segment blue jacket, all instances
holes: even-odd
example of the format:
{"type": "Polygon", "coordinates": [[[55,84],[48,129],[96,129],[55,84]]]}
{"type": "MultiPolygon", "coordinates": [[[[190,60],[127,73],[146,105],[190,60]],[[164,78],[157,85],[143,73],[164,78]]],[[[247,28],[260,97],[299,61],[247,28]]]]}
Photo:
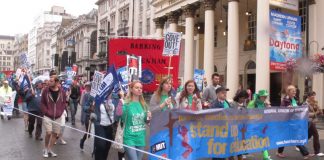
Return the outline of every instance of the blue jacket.
{"type": "MultiPolygon", "coordinates": [[[[211,107],[212,108],[224,108],[224,104],[218,100],[218,98],[216,98],[216,100],[213,101],[211,107]]],[[[231,104],[226,100],[223,101],[226,102],[227,102],[229,106],[229,108],[232,108],[231,104]]]]}
{"type": "Polygon", "coordinates": [[[94,100],[94,99],[90,94],[90,92],[86,93],[84,93],[81,104],[82,105],[81,108],[82,106],[81,117],[81,123],[84,124],[85,124],[86,119],[87,121],[87,116],[91,115],[90,114],[89,109],[91,105],[94,100]]]}
{"type": "Polygon", "coordinates": [[[25,96],[25,100],[27,104],[27,108],[29,112],[32,111],[41,112],[40,105],[41,107],[41,99],[42,91],[40,89],[36,89],[35,87],[35,95],[36,96],[32,95],[32,93],[31,89],[28,90],[25,96]]]}

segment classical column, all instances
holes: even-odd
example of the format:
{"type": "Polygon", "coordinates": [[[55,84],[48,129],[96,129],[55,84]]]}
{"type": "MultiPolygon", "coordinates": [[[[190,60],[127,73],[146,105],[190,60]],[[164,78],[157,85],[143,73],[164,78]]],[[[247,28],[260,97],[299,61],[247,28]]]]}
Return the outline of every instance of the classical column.
{"type": "Polygon", "coordinates": [[[139,36],[139,24],[140,20],[138,19],[140,19],[139,15],[140,13],[139,8],[140,10],[140,2],[141,1],[137,0],[132,1],[136,4],[132,4],[134,5],[134,17],[133,15],[134,19],[133,21],[134,23],[134,33],[133,33],[135,37],[139,36]]]}
{"type": "Polygon", "coordinates": [[[228,27],[227,58],[227,73],[226,84],[229,89],[230,89],[227,95],[228,98],[230,99],[234,97],[238,88],[239,82],[239,4],[238,0],[229,0],[228,7],[228,27]]]}
{"type": "Polygon", "coordinates": [[[167,18],[169,22],[169,31],[173,32],[177,32],[177,26],[178,20],[180,15],[178,11],[174,11],[166,15],[168,16],[167,18]]]}
{"type": "Polygon", "coordinates": [[[214,64],[214,12],[216,0],[204,0],[203,3],[205,10],[205,23],[204,27],[205,27],[204,46],[204,66],[205,74],[207,81],[208,85],[212,84],[211,79],[211,75],[213,74],[214,64]]]}
{"type": "Polygon", "coordinates": [[[184,64],[184,82],[193,79],[194,57],[194,20],[195,6],[191,5],[186,5],[183,9],[183,10],[185,17],[186,24],[185,27],[185,45],[184,64]]]}
{"type": "Polygon", "coordinates": [[[165,17],[158,17],[160,18],[155,18],[153,21],[155,22],[156,32],[156,37],[162,38],[163,36],[163,31],[164,25],[166,20],[165,17]]]}
{"type": "Polygon", "coordinates": [[[269,51],[270,53],[269,42],[269,32],[270,28],[269,15],[269,0],[260,0],[262,1],[257,1],[257,35],[256,62],[256,92],[258,92],[258,90],[265,89],[269,91],[270,87],[270,58],[269,51]]]}

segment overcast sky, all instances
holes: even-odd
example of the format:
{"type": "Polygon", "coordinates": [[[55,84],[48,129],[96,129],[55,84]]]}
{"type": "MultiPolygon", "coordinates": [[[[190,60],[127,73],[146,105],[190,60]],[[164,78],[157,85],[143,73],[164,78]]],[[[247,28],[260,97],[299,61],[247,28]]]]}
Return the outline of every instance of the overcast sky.
{"type": "Polygon", "coordinates": [[[29,32],[32,27],[33,19],[43,11],[50,11],[51,6],[55,5],[64,7],[67,13],[71,14],[74,16],[76,16],[90,12],[94,8],[99,8],[95,4],[96,0],[0,0],[0,35],[9,35],[13,36],[17,34],[24,34],[29,32]]]}

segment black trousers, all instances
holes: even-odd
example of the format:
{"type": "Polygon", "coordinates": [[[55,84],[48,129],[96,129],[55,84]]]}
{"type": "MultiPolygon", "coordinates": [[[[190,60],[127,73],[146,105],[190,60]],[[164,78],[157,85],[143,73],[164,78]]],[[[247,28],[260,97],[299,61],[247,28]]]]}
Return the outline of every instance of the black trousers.
{"type": "MultiPolygon", "coordinates": [[[[308,150],[305,146],[301,145],[303,146],[296,146],[300,151],[300,153],[304,156],[310,155],[309,154],[308,150]]],[[[279,149],[278,147],[278,153],[283,153],[284,149],[284,147],[280,147],[279,149]]]]}
{"type": "MultiPolygon", "coordinates": [[[[110,151],[111,142],[106,141],[95,137],[94,142],[94,150],[95,160],[107,160],[109,149],[110,151]]],[[[95,135],[98,136],[108,139],[113,140],[113,129],[112,125],[109,126],[95,125],[95,135]]]]}
{"type": "Polygon", "coordinates": [[[29,134],[33,134],[32,133],[35,127],[35,121],[36,123],[36,127],[35,136],[36,138],[40,138],[42,133],[42,119],[38,117],[34,116],[35,115],[40,116],[41,116],[40,112],[34,111],[30,111],[28,112],[34,114],[34,115],[29,115],[28,122],[28,130],[29,134]]]}
{"type": "Polygon", "coordinates": [[[314,153],[316,154],[320,153],[320,144],[318,131],[316,127],[316,124],[313,122],[309,122],[308,137],[309,140],[313,135],[313,143],[314,153]]]}
{"type": "MultiPolygon", "coordinates": [[[[86,130],[84,131],[88,132],[89,123],[89,119],[90,119],[89,115],[86,115],[85,124],[85,128],[86,130]]],[[[83,138],[82,139],[84,142],[87,138],[87,135],[90,136],[87,134],[84,134],[83,138]]]]}

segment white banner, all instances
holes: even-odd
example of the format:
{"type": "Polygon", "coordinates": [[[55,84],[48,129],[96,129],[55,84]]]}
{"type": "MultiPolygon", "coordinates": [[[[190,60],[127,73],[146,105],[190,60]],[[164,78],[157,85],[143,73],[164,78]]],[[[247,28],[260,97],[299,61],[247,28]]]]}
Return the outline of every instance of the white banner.
{"type": "Polygon", "coordinates": [[[275,6],[288,9],[298,11],[299,7],[299,0],[270,0],[270,4],[274,6],[275,6]]]}
{"type": "Polygon", "coordinates": [[[90,95],[93,97],[95,97],[97,93],[101,83],[104,77],[104,74],[100,72],[96,71],[95,72],[93,76],[93,80],[92,82],[90,95]]]}
{"type": "Polygon", "coordinates": [[[178,55],[179,55],[180,51],[181,35],[181,33],[175,32],[167,32],[164,39],[164,43],[163,56],[178,55]]]}

